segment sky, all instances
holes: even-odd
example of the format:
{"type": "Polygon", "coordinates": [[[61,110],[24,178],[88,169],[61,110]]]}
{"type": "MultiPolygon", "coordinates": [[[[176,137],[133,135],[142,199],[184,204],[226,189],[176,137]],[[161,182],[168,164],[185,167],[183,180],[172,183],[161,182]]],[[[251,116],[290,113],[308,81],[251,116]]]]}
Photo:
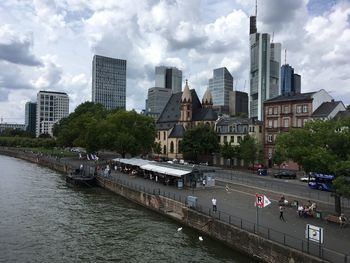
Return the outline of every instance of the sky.
{"type": "MultiPolygon", "coordinates": [[[[255,13],[255,0],[56,0],[0,0],[0,122],[24,123],[25,102],[36,101],[37,92],[41,90],[66,92],[70,99],[70,111],[83,102],[91,100],[91,83],[92,59],[94,54],[104,55],[127,60],[127,110],[134,109],[138,111],[144,109],[148,89],[154,86],[154,68],[160,65],[175,66],[183,71],[183,80],[188,79],[190,88],[196,90],[200,98],[203,96],[213,69],[226,66],[234,78],[234,89],[249,92],[249,16],[255,13]]],[[[350,0],[258,0],[258,31],[274,34],[274,42],[282,43],[282,50],[287,49],[287,61],[302,78],[302,92],[316,91],[324,88],[336,100],[342,100],[347,106],[350,102],[350,0]]],[[[284,64],[284,50],[282,54],[284,64]]]]}

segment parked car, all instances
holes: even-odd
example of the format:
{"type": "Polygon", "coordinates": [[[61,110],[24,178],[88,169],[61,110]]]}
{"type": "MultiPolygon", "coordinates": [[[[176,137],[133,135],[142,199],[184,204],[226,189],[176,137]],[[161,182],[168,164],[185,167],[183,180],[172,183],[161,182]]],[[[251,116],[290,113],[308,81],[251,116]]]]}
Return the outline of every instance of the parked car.
{"type": "Polygon", "coordinates": [[[274,173],[274,177],[276,178],[280,178],[280,179],[284,178],[295,179],[296,177],[296,172],[293,171],[283,170],[281,171],[280,171],[276,173],[274,173]]]}
{"type": "Polygon", "coordinates": [[[264,176],[266,176],[268,173],[267,169],[263,168],[261,168],[257,170],[257,175],[264,176]]]}

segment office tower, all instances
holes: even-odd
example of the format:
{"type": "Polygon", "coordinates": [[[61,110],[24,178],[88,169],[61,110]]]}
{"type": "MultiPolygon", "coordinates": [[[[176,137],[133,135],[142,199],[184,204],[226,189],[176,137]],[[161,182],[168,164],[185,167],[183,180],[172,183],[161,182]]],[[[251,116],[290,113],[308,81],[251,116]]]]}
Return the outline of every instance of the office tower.
{"type": "Polygon", "coordinates": [[[69,98],[67,94],[62,92],[43,91],[39,91],[37,95],[36,120],[36,134],[37,138],[40,134],[48,134],[52,136],[52,129],[54,124],[59,121],[63,118],[68,116],[69,112],[69,98]]]}
{"type": "Polygon", "coordinates": [[[35,135],[36,131],[36,106],[37,104],[33,102],[27,102],[25,105],[25,122],[26,130],[34,135],[35,135]]]}
{"type": "Polygon", "coordinates": [[[256,26],[256,15],[255,18],[250,20],[250,86],[249,109],[250,117],[260,120],[263,120],[263,102],[268,99],[272,98],[279,95],[280,60],[281,60],[281,43],[271,43],[270,35],[266,33],[258,33],[256,26]]]}
{"type": "Polygon", "coordinates": [[[126,103],[126,71],[127,61],[125,60],[118,59],[96,55],[94,55],[92,65],[92,101],[96,103],[100,103],[105,106],[106,109],[112,109],[121,108],[125,109],[126,103]]]}
{"type": "Polygon", "coordinates": [[[221,67],[223,68],[218,68],[213,70],[213,78],[209,79],[209,91],[211,92],[213,100],[213,105],[214,107],[219,106],[223,106],[228,107],[229,105],[229,95],[230,91],[233,91],[233,78],[229,71],[228,71],[226,67],[221,67]]]}
{"type": "Polygon", "coordinates": [[[152,116],[156,118],[160,115],[172,94],[171,89],[157,87],[153,87],[148,90],[148,94],[146,102],[146,115],[152,116]]]}
{"type": "Polygon", "coordinates": [[[293,95],[297,94],[301,92],[301,77],[299,74],[295,74],[294,72],[294,68],[289,65],[290,64],[286,64],[281,67],[281,95],[293,95]]]}
{"type": "Polygon", "coordinates": [[[159,66],[155,68],[155,87],[164,88],[172,90],[172,94],[177,93],[182,91],[182,71],[174,67],[159,66]]]}
{"type": "Polygon", "coordinates": [[[297,94],[301,93],[301,75],[294,73],[293,77],[294,79],[293,85],[294,89],[295,90],[293,90],[295,94],[297,94]]]}
{"type": "Polygon", "coordinates": [[[247,116],[248,116],[248,95],[246,92],[236,91],[230,91],[229,96],[229,115],[232,116],[238,116],[243,114],[247,116]]]}

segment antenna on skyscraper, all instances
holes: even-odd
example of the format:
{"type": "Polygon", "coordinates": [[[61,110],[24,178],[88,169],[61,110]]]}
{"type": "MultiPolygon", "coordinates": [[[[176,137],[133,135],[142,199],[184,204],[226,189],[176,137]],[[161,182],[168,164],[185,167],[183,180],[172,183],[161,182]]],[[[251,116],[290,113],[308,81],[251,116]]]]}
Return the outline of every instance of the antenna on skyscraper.
{"type": "Polygon", "coordinates": [[[274,31],[272,34],[271,43],[275,42],[274,41],[274,31]]]}
{"type": "Polygon", "coordinates": [[[287,64],[287,61],[286,63],[287,59],[287,49],[285,49],[285,64],[287,64]]]}
{"type": "Polygon", "coordinates": [[[257,0],[256,0],[255,7],[255,15],[257,18],[257,8],[258,10],[257,0]]]}
{"type": "Polygon", "coordinates": [[[246,82],[246,81],[245,79],[243,91],[245,92],[246,82]]]}

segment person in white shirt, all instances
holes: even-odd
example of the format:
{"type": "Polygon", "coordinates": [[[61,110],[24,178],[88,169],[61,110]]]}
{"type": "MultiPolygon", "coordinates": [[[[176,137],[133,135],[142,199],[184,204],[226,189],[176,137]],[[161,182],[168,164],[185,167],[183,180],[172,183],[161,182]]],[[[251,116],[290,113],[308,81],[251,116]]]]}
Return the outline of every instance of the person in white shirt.
{"type": "Polygon", "coordinates": [[[213,212],[216,212],[217,210],[217,204],[216,206],[217,202],[217,201],[215,197],[213,197],[212,202],[213,208],[213,212]]]}

